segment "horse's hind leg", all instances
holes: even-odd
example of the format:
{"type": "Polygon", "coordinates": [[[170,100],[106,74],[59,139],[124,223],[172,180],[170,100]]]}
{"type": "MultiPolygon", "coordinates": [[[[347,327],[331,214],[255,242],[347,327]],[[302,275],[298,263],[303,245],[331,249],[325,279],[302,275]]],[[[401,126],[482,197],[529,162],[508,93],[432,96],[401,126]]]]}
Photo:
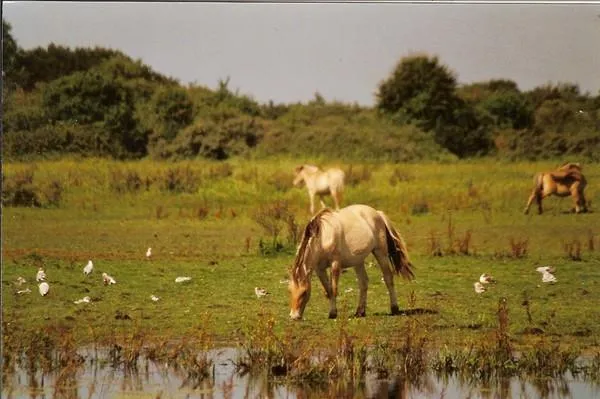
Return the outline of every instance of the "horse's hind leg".
{"type": "Polygon", "coordinates": [[[340,209],[341,199],[341,193],[337,191],[332,191],[331,194],[332,198],[333,198],[336,210],[338,210],[340,209]]]}
{"type": "Polygon", "coordinates": [[[575,212],[578,213],[585,212],[587,211],[585,198],[583,192],[583,191],[579,185],[579,183],[574,183],[572,187],[571,188],[571,195],[573,198],[575,205],[575,212]]]}
{"type": "Polygon", "coordinates": [[[355,267],[355,271],[357,276],[359,287],[359,300],[357,308],[355,313],[355,317],[365,317],[366,315],[367,292],[368,288],[368,276],[363,263],[355,267]]]}
{"type": "Polygon", "coordinates": [[[530,196],[528,200],[527,204],[524,210],[524,214],[528,214],[531,206],[536,197],[536,192],[534,191],[530,196]]]}
{"type": "Polygon", "coordinates": [[[378,251],[374,251],[374,255],[379,265],[382,272],[384,281],[386,285],[390,298],[390,302],[391,314],[394,315],[400,314],[398,304],[397,297],[394,286],[394,276],[392,271],[390,267],[389,260],[386,254],[378,251]]]}
{"type": "Polygon", "coordinates": [[[536,201],[538,208],[538,214],[542,214],[543,210],[542,209],[542,197],[543,199],[542,193],[536,190],[534,190],[534,191],[530,196],[528,200],[527,204],[524,210],[524,214],[528,214],[530,208],[534,200],[536,201]]]}

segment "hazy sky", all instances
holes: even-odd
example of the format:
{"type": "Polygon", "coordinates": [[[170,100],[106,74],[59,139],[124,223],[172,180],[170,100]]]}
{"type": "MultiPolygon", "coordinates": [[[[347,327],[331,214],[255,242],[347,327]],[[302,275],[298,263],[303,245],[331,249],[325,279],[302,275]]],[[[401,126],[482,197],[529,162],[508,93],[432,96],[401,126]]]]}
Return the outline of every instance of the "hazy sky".
{"type": "Polygon", "coordinates": [[[290,102],[311,100],[317,90],[327,99],[369,105],[374,103],[374,95],[378,82],[387,77],[400,58],[413,52],[424,52],[436,55],[457,74],[460,84],[496,78],[513,79],[523,91],[548,82],[577,82],[584,91],[597,94],[600,88],[600,4],[516,4],[314,3],[295,4],[191,3],[141,3],[21,2],[3,2],[3,17],[11,23],[14,36],[20,46],[26,49],[51,43],[72,46],[99,46],[115,48],[150,65],[157,71],[176,78],[185,84],[193,82],[215,88],[219,79],[231,78],[230,87],[261,101],[290,102]]]}

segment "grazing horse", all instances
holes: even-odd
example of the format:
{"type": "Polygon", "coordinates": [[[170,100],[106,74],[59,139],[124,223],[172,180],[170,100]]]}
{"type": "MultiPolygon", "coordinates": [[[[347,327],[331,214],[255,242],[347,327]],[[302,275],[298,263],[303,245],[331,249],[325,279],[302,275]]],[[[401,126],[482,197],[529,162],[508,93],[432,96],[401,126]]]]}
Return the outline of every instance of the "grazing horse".
{"type": "Polygon", "coordinates": [[[359,288],[359,302],[355,313],[355,317],[364,317],[366,313],[368,278],[364,262],[365,258],[372,253],[379,264],[389,295],[392,314],[399,314],[396,292],[394,288],[393,271],[411,281],[414,276],[404,241],[384,213],[365,205],[352,205],[337,211],[324,209],[312,218],[305,228],[290,274],[289,288],[291,303],[290,317],[295,320],[301,319],[311,293],[311,278],[313,271],[317,274],[325,290],[325,294],[330,303],[329,318],[337,318],[336,298],[338,293],[338,281],[342,269],[353,267],[357,275],[359,288]],[[326,270],[331,267],[330,277],[326,270]]]}
{"type": "Polygon", "coordinates": [[[572,196],[575,206],[575,213],[587,212],[586,201],[584,196],[584,192],[587,182],[582,172],[582,166],[578,163],[566,163],[558,168],[554,171],[541,173],[536,174],[534,178],[534,189],[528,200],[528,201],[523,213],[528,214],[530,207],[534,200],[538,203],[538,213],[542,215],[542,200],[551,195],[556,195],[561,197],[572,196]]]}
{"type": "Polygon", "coordinates": [[[342,195],[344,187],[344,182],[345,174],[341,169],[333,168],[323,171],[316,166],[310,165],[302,165],[295,168],[296,175],[293,182],[294,186],[298,186],[304,181],[307,188],[310,200],[310,212],[314,215],[314,199],[315,195],[319,195],[320,202],[323,208],[327,207],[323,201],[323,196],[328,195],[332,196],[335,204],[335,208],[338,209],[342,199],[342,195]]]}

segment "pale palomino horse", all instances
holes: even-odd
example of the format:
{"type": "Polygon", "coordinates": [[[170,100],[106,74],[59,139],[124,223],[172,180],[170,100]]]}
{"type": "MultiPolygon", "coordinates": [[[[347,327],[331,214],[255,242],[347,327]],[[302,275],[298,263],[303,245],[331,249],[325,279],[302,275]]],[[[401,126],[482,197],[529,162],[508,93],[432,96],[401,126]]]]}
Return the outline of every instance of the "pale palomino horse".
{"type": "Polygon", "coordinates": [[[310,211],[313,215],[315,211],[314,206],[314,201],[315,195],[319,196],[320,201],[322,208],[327,207],[323,201],[323,197],[327,195],[331,195],[334,201],[337,210],[341,203],[344,186],[344,182],[345,174],[341,169],[333,168],[323,171],[316,166],[310,165],[302,165],[295,168],[296,175],[293,182],[294,186],[298,186],[303,182],[305,183],[308,191],[310,202],[310,211]]]}
{"type": "Polygon", "coordinates": [[[538,209],[538,213],[542,214],[542,200],[551,195],[556,195],[561,197],[572,196],[574,203],[576,213],[586,212],[587,208],[584,194],[584,190],[587,184],[586,179],[582,173],[582,166],[578,163],[566,163],[558,168],[554,171],[541,173],[536,174],[534,178],[534,189],[528,200],[524,213],[527,214],[534,200],[537,202],[538,209]]]}
{"type": "Polygon", "coordinates": [[[354,268],[358,279],[359,291],[359,300],[355,315],[363,318],[366,314],[368,279],[364,260],[369,254],[373,254],[381,270],[389,295],[392,314],[400,314],[394,284],[394,271],[410,281],[414,276],[404,241],[384,213],[366,205],[352,205],[337,211],[324,209],[312,218],[305,228],[290,274],[289,288],[291,309],[290,317],[295,320],[301,319],[311,294],[311,278],[313,271],[317,274],[323,286],[330,305],[329,318],[337,318],[336,298],[338,293],[338,281],[342,269],[354,268]],[[330,274],[326,273],[328,268],[332,268],[330,274]]]}

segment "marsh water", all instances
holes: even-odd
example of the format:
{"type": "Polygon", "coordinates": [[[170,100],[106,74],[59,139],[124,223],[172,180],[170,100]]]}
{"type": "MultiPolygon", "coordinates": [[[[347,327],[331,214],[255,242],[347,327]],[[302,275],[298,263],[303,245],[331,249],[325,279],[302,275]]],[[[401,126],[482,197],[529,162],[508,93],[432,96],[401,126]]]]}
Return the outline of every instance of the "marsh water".
{"type": "Polygon", "coordinates": [[[472,382],[453,376],[424,375],[417,381],[407,381],[400,377],[379,378],[369,373],[362,382],[348,386],[331,381],[327,386],[303,386],[281,383],[268,379],[266,373],[240,373],[234,365],[240,353],[232,348],[209,351],[209,357],[212,361],[208,377],[201,379],[190,378],[187,372],[176,367],[144,359],[139,362],[136,370],[127,370],[105,362],[90,360],[96,358],[86,350],[80,351],[84,362],[80,367],[46,374],[40,371],[29,372],[19,366],[3,378],[2,397],[7,398],[155,398],[306,398],[315,397],[390,398],[566,398],[587,399],[600,398],[600,386],[568,374],[553,379],[532,379],[516,378],[504,379],[490,383],[472,382]]]}

